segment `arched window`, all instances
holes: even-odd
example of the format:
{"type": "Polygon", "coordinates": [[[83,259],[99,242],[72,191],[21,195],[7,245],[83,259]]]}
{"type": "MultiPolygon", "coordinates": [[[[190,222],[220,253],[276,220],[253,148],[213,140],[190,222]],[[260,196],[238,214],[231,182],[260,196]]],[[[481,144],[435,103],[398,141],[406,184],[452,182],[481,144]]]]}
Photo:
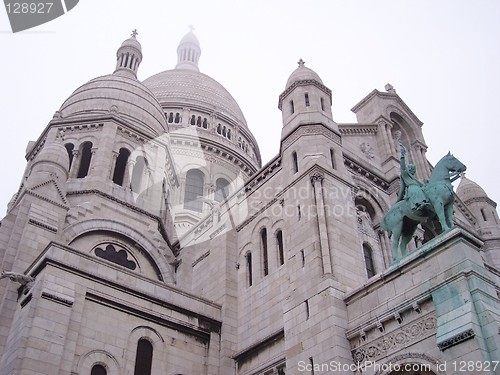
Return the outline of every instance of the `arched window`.
{"type": "Polygon", "coordinates": [[[308,93],[305,93],[305,105],[306,107],[310,106],[310,102],[308,93]]]}
{"type": "Polygon", "coordinates": [[[231,139],[231,131],[229,128],[227,131],[227,138],[230,139],[231,139]]]}
{"type": "Polygon", "coordinates": [[[196,116],[194,115],[192,115],[190,122],[191,125],[195,125],[196,121],[196,116]]]}
{"type": "Polygon", "coordinates": [[[174,119],[173,115],[174,116],[173,112],[170,112],[169,115],[168,119],[168,123],[173,123],[174,119]]]}
{"type": "Polygon", "coordinates": [[[184,208],[190,210],[198,212],[202,212],[203,203],[200,199],[203,195],[204,177],[202,172],[198,170],[192,169],[187,172],[186,177],[186,181],[184,201],[184,208]]]}
{"type": "Polygon", "coordinates": [[[217,125],[217,129],[216,130],[218,134],[222,134],[222,127],[220,123],[217,125]]]}
{"type": "Polygon", "coordinates": [[[330,148],[330,159],[332,168],[335,169],[335,153],[333,148],[330,148]]]}
{"type": "Polygon", "coordinates": [[[175,114],[175,118],[174,122],[176,123],[180,123],[181,121],[180,114],[178,113],[175,114]]]}
{"type": "Polygon", "coordinates": [[[276,236],[278,255],[279,265],[283,265],[284,263],[284,256],[283,239],[283,235],[281,230],[278,230],[276,234],[276,236]]]}
{"type": "Polygon", "coordinates": [[[138,156],[136,159],[134,167],[132,173],[131,182],[130,187],[131,185],[131,190],[137,193],[141,193],[142,182],[145,170],[145,169],[147,165],[146,159],[142,156],[138,156]]]}
{"type": "Polygon", "coordinates": [[[73,160],[73,156],[74,144],[70,143],[64,144],[67,151],[69,160],[69,169],[71,169],[71,167],[73,160]]]}
{"type": "Polygon", "coordinates": [[[201,127],[202,122],[201,117],[202,116],[198,116],[196,124],[198,127],[201,127]]]}
{"type": "Polygon", "coordinates": [[[373,260],[373,253],[371,248],[368,244],[364,243],[363,244],[363,252],[365,261],[365,265],[367,273],[368,278],[372,278],[375,274],[375,270],[373,260]]]}
{"type": "Polygon", "coordinates": [[[92,151],[93,143],[88,141],[83,143],[81,150],[80,164],[77,176],[77,178],[83,178],[87,176],[89,172],[90,165],[92,156],[92,151]]]}
{"type": "Polygon", "coordinates": [[[227,198],[229,191],[229,183],[226,179],[222,178],[220,178],[216,180],[216,188],[214,196],[214,200],[218,202],[222,202],[223,200],[227,198]]]}
{"type": "Polygon", "coordinates": [[[248,286],[252,286],[253,282],[252,267],[252,255],[250,251],[249,253],[247,253],[245,257],[246,259],[247,272],[248,280],[248,286]]]}
{"type": "Polygon", "coordinates": [[[264,276],[267,276],[269,272],[268,252],[267,241],[267,230],[268,229],[264,228],[260,231],[261,242],[262,256],[263,266],[263,270],[264,276]]]}
{"type": "Polygon", "coordinates": [[[320,99],[321,110],[324,111],[325,109],[324,104],[324,100],[325,99],[321,98],[320,99]]]}
{"type": "Polygon", "coordinates": [[[134,375],[151,375],[152,364],[153,352],[153,347],[151,343],[146,339],[140,339],[138,342],[136,356],[135,364],[134,375]]]}
{"type": "Polygon", "coordinates": [[[205,130],[206,129],[208,128],[207,118],[205,118],[204,117],[202,126],[205,130]]]}
{"type": "Polygon", "coordinates": [[[291,115],[292,114],[294,114],[294,103],[292,99],[290,102],[291,115]]]}
{"type": "Polygon", "coordinates": [[[292,154],[293,171],[293,173],[297,173],[298,171],[298,157],[296,152],[294,151],[292,154]]]}
{"type": "Polygon", "coordinates": [[[125,148],[121,148],[117,157],[115,165],[113,177],[112,181],[116,184],[122,186],[123,186],[124,178],[127,165],[128,159],[130,155],[130,151],[129,150],[125,148]]]}
{"type": "Polygon", "coordinates": [[[107,375],[107,373],[106,369],[103,365],[99,364],[97,364],[92,367],[90,375],[107,375]]]}

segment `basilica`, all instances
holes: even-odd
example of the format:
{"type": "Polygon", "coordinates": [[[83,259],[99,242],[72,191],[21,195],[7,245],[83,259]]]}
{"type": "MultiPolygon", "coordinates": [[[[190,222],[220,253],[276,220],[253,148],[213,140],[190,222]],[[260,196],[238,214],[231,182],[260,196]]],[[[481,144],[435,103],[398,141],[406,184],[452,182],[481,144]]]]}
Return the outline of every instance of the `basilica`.
{"type": "MultiPolygon", "coordinates": [[[[18,190],[14,192],[0,229],[0,375],[197,375],[372,374],[383,375],[500,374],[500,221],[495,204],[481,187],[462,173],[454,192],[450,189],[449,227],[437,216],[419,224],[402,250],[383,225],[383,218],[400,197],[402,157],[414,166],[416,181],[430,181],[438,168],[428,163],[422,123],[389,83],[383,91],[374,89],[352,107],[357,123],[336,123],[332,111],[332,91],[316,72],[300,60],[277,97],[282,118],[279,152],[263,166],[258,144],[251,130],[259,124],[248,124],[237,102],[219,82],[199,70],[200,44],[192,29],[179,41],[177,65],[139,82],[136,76],[144,55],[135,32],[117,48],[115,71],[84,83],[65,100],[36,140],[29,142],[26,152],[27,165],[18,190]]],[[[455,155],[455,160],[467,165],[467,155],[455,155]]]]}

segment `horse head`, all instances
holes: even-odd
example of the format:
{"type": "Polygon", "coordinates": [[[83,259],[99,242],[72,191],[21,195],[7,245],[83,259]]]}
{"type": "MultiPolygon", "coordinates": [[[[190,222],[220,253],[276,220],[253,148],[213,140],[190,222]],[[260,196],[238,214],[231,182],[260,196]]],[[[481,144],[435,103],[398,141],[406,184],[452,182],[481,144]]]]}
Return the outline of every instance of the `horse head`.
{"type": "Polygon", "coordinates": [[[431,180],[445,180],[455,176],[465,171],[468,168],[461,162],[449,151],[448,154],[443,157],[436,165],[433,171],[431,176],[431,180]]]}

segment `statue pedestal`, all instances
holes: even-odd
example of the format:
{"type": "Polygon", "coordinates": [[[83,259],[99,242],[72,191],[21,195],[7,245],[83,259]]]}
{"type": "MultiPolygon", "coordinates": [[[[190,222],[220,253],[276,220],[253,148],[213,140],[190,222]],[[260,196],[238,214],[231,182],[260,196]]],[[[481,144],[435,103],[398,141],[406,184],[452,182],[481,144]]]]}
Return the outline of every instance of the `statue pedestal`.
{"type": "Polygon", "coordinates": [[[374,361],[378,363],[405,363],[415,362],[432,364],[436,374],[445,362],[451,374],[455,371],[451,366],[454,361],[490,361],[500,357],[500,300],[495,290],[496,271],[484,264],[480,240],[462,228],[454,228],[425,244],[368,281],[360,287],[347,293],[344,299],[348,309],[349,320],[347,335],[351,343],[353,358],[360,361],[374,361]],[[387,346],[388,341],[395,344],[387,346]]]}

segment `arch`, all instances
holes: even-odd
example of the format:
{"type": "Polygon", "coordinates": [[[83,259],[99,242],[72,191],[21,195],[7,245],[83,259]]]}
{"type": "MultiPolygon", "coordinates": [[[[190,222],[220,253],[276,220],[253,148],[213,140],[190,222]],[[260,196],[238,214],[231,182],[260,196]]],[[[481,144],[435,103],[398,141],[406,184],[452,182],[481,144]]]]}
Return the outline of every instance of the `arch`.
{"type": "Polygon", "coordinates": [[[69,164],[69,170],[71,170],[72,162],[73,162],[73,158],[74,144],[72,143],[67,143],[64,145],[66,149],[68,154],[69,164]]]}
{"type": "MultiPolygon", "coordinates": [[[[151,365],[156,362],[155,358],[161,358],[162,348],[165,343],[165,340],[159,332],[153,328],[148,326],[138,326],[132,330],[129,336],[127,347],[127,366],[129,369],[127,373],[132,373],[133,368],[135,372],[137,361],[137,356],[140,342],[144,343],[141,345],[147,346],[151,353],[151,365]],[[158,355],[154,356],[152,355],[158,351],[158,355]]],[[[139,373],[133,372],[134,375],[142,375],[148,373],[137,372],[139,373]]]]}
{"type": "Polygon", "coordinates": [[[133,167],[130,185],[130,187],[133,192],[140,193],[144,190],[142,184],[143,186],[143,179],[146,169],[148,165],[147,160],[144,156],[136,156],[135,163],[133,167]]]}
{"type": "Polygon", "coordinates": [[[104,350],[92,350],[81,356],[78,362],[77,367],[79,374],[91,374],[92,369],[97,365],[103,367],[106,371],[106,375],[120,375],[120,367],[118,362],[114,356],[108,352],[104,350]]]}
{"type": "Polygon", "coordinates": [[[253,285],[253,276],[252,259],[252,255],[251,251],[248,251],[245,255],[245,262],[247,277],[247,286],[249,287],[253,285]]]}
{"type": "Polygon", "coordinates": [[[203,197],[204,183],[204,173],[197,169],[190,169],[186,174],[185,188],[184,203],[184,208],[190,210],[198,212],[202,212],[203,208],[203,201],[199,198],[203,197]]]}
{"type": "Polygon", "coordinates": [[[261,229],[259,233],[260,235],[260,242],[262,254],[263,275],[266,276],[269,274],[269,266],[268,247],[268,243],[267,228],[265,227],[261,229]]]}
{"type": "Polygon", "coordinates": [[[365,261],[365,267],[368,279],[369,278],[374,277],[376,273],[374,264],[373,255],[373,251],[370,245],[366,242],[365,241],[362,245],[364,259],[365,261]]]}
{"type": "Polygon", "coordinates": [[[280,266],[284,264],[284,248],[283,237],[283,233],[281,229],[280,229],[276,232],[275,239],[276,237],[276,242],[278,259],[278,263],[280,266]]]}
{"type": "Polygon", "coordinates": [[[105,366],[101,364],[96,364],[92,367],[90,375],[107,375],[107,370],[105,366]]]}
{"type": "Polygon", "coordinates": [[[137,344],[136,356],[135,360],[134,375],[151,375],[151,371],[153,358],[153,346],[149,340],[144,338],[140,338],[137,344]]]}
{"type": "Polygon", "coordinates": [[[88,141],[85,141],[80,147],[80,163],[77,175],[77,178],[82,178],[86,177],[89,173],[92,156],[92,150],[93,146],[92,142],[88,141]]]}
{"type": "Polygon", "coordinates": [[[298,171],[298,158],[297,153],[298,152],[294,151],[292,153],[292,161],[293,173],[297,173],[298,171]]]}
{"type": "Polygon", "coordinates": [[[99,230],[113,232],[118,234],[140,245],[145,252],[151,259],[159,273],[158,278],[162,281],[174,283],[174,279],[171,268],[167,266],[164,254],[166,249],[159,248],[147,237],[133,227],[126,225],[121,222],[103,219],[93,219],[78,222],[65,228],[64,234],[66,241],[70,245],[78,238],[88,233],[94,232],[99,230]]]}
{"type": "Polygon", "coordinates": [[[378,189],[368,184],[360,178],[356,176],[353,176],[354,181],[358,190],[355,199],[355,207],[357,198],[362,199],[362,205],[369,204],[375,214],[372,218],[372,212],[369,212],[374,225],[377,225],[385,213],[389,210],[390,206],[379,192],[378,189]]]}
{"type": "MultiPolygon", "coordinates": [[[[400,140],[409,151],[413,142],[417,140],[422,140],[420,136],[413,126],[412,127],[412,122],[408,120],[406,115],[401,112],[395,107],[388,107],[388,116],[391,121],[392,125],[391,132],[394,138],[395,132],[399,131],[401,135],[400,140]]],[[[399,148],[400,147],[396,145],[399,148]]]]}
{"type": "Polygon", "coordinates": [[[190,125],[195,125],[196,123],[196,116],[193,114],[190,120],[190,125]]]}
{"type": "Polygon", "coordinates": [[[128,160],[131,153],[130,152],[127,148],[120,148],[118,155],[116,159],[114,170],[112,181],[116,184],[120,186],[123,186],[125,174],[126,169],[128,160]]]}
{"type": "Polygon", "coordinates": [[[216,181],[216,187],[214,195],[214,200],[220,203],[221,202],[227,198],[229,194],[229,187],[230,183],[224,178],[218,178],[216,181]]]}

